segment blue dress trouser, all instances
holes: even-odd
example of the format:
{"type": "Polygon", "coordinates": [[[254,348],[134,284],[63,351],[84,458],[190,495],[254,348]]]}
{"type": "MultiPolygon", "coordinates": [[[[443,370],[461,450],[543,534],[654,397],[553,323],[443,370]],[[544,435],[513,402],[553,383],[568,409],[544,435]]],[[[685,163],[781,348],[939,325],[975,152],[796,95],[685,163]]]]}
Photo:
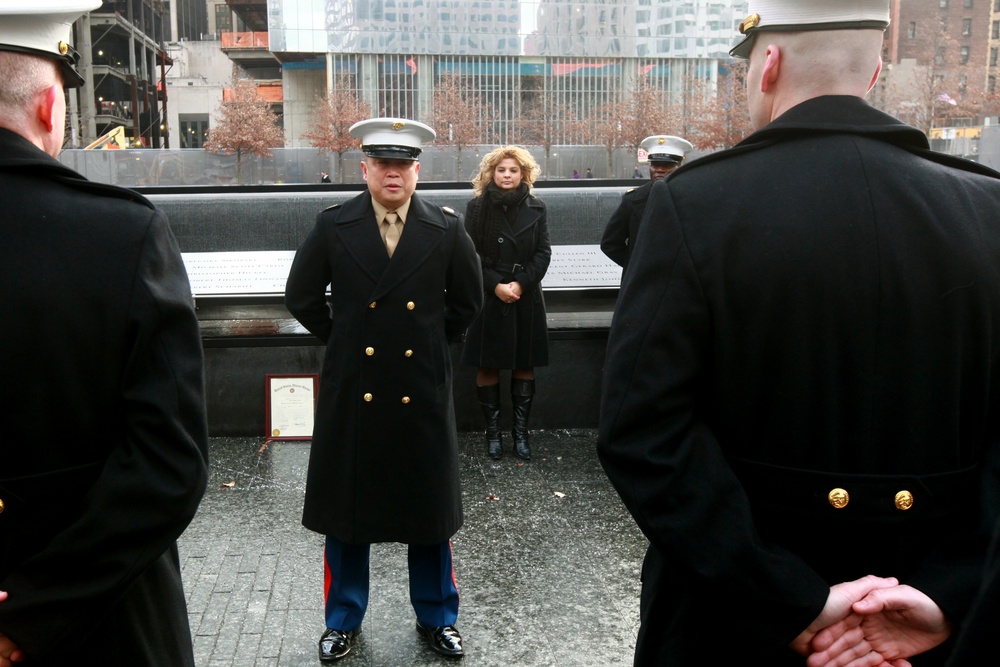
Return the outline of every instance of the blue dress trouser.
{"type": "MultiPolygon", "coordinates": [[[[369,601],[369,576],[370,544],[347,544],[327,535],[324,557],[325,580],[324,591],[326,626],[346,632],[353,631],[361,626],[369,601]]],[[[410,599],[418,621],[426,627],[455,625],[458,613],[459,597],[454,575],[450,541],[432,545],[408,545],[408,563],[410,599]]]]}

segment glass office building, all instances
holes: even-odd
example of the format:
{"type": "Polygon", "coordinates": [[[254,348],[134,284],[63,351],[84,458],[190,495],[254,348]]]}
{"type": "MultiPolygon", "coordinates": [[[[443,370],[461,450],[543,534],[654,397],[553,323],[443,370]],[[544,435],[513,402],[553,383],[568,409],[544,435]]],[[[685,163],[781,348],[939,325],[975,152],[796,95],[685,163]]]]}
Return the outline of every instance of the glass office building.
{"type": "Polygon", "coordinates": [[[582,124],[596,125],[612,121],[613,105],[640,85],[651,86],[680,101],[695,81],[715,83],[725,70],[738,23],[745,17],[746,0],[717,1],[703,0],[267,0],[268,48],[281,63],[284,92],[284,120],[290,146],[307,130],[316,102],[330,90],[346,87],[378,115],[430,119],[435,88],[443,76],[454,75],[475,99],[484,130],[483,143],[525,142],[525,124],[557,116],[567,119],[562,135],[547,138],[554,143],[572,143],[582,124]]]}

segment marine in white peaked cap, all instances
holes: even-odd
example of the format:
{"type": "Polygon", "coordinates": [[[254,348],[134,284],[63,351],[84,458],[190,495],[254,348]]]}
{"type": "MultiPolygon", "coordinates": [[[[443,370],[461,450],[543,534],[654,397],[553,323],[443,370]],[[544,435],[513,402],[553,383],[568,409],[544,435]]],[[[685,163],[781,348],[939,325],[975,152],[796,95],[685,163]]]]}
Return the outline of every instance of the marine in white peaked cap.
{"type": "Polygon", "coordinates": [[[424,144],[433,140],[437,135],[432,128],[420,122],[401,118],[372,118],[355,123],[349,130],[350,135],[361,140],[361,148],[367,157],[406,160],[417,160],[424,144]]]}
{"type": "Polygon", "coordinates": [[[648,137],[641,142],[640,146],[647,154],[647,159],[651,162],[665,162],[679,164],[683,162],[687,153],[693,149],[693,145],[683,138],[669,135],[657,135],[648,137]]]}
{"type": "Polygon", "coordinates": [[[52,58],[59,63],[66,88],[80,87],[85,79],[74,69],[80,56],[71,46],[73,23],[83,15],[101,6],[100,0],[43,0],[38,3],[29,4],[23,0],[0,0],[0,50],[18,52],[52,58]]]}
{"type": "Polygon", "coordinates": [[[890,22],[889,9],[889,0],[846,0],[834,2],[827,0],[750,0],[748,8],[750,14],[739,24],[739,32],[745,36],[730,52],[731,56],[748,58],[757,33],[767,31],[782,31],[786,32],[824,30],[857,29],[886,29],[890,22]]]}

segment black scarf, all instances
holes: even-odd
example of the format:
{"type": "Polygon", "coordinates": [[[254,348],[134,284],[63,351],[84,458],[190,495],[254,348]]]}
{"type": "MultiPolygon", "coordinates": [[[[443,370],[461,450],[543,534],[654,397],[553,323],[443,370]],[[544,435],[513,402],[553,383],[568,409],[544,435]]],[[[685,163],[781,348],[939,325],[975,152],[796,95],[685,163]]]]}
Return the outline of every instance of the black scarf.
{"type": "Polygon", "coordinates": [[[500,246],[499,239],[504,221],[512,226],[522,202],[528,196],[529,186],[525,183],[520,183],[516,189],[507,191],[501,189],[492,181],[486,187],[483,195],[477,198],[470,226],[470,234],[485,267],[493,267],[500,258],[500,246]]]}

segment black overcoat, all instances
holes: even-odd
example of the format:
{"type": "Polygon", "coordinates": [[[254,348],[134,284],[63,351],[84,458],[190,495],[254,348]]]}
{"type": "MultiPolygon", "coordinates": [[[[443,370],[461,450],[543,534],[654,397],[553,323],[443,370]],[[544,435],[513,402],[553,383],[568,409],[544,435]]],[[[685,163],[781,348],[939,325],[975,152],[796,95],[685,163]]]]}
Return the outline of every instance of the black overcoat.
{"type": "Polygon", "coordinates": [[[622,195],[621,201],[606,225],[601,242],[601,249],[608,257],[624,268],[628,263],[653,182],[651,181],[639,187],[629,190],[622,195]]]}
{"type": "Polygon", "coordinates": [[[10,595],[0,606],[0,630],[26,651],[31,665],[61,665],[74,660],[112,665],[194,665],[175,542],[195,513],[207,480],[207,430],[204,404],[202,346],[185,268],[165,216],[136,193],[87,181],[16,134],[0,128],[0,307],[5,323],[0,330],[0,422],[0,502],[0,588],[10,595]]]}
{"type": "MultiPolygon", "coordinates": [[[[469,328],[461,359],[463,364],[483,368],[506,369],[535,367],[548,365],[548,343],[547,320],[541,284],[551,259],[551,248],[544,202],[529,194],[522,201],[511,226],[504,225],[500,238],[500,256],[495,267],[482,266],[484,307],[469,328]],[[506,304],[495,295],[497,284],[518,281],[522,288],[522,297],[514,304],[506,304]]],[[[478,197],[467,204],[465,224],[468,228],[477,201],[478,197]]]]}
{"type": "Polygon", "coordinates": [[[303,519],[305,527],[348,543],[402,542],[412,544],[434,544],[448,540],[463,524],[449,342],[459,338],[481,305],[482,289],[477,254],[458,214],[412,196],[404,229],[391,260],[380,236],[369,192],[319,213],[316,224],[296,253],[286,286],[286,303],[293,316],[326,344],[308,472],[303,519]]]}
{"type": "Polygon", "coordinates": [[[654,185],[613,319],[605,370],[598,442],[600,461],[651,544],[643,572],[642,626],[637,646],[637,665],[699,665],[723,631],[728,646],[740,647],[740,662],[804,664],[785,647],[821,612],[831,584],[872,574],[895,576],[930,595],[959,626],[977,586],[989,532],[998,511],[998,433],[1000,418],[1000,175],[982,166],[928,151],[925,135],[851,97],[820,97],[791,109],[735,148],[692,162],[654,185]],[[848,491],[848,505],[835,509],[829,495],[836,488],[848,491]],[[896,494],[904,490],[913,498],[909,509],[898,509],[896,494]]]}

